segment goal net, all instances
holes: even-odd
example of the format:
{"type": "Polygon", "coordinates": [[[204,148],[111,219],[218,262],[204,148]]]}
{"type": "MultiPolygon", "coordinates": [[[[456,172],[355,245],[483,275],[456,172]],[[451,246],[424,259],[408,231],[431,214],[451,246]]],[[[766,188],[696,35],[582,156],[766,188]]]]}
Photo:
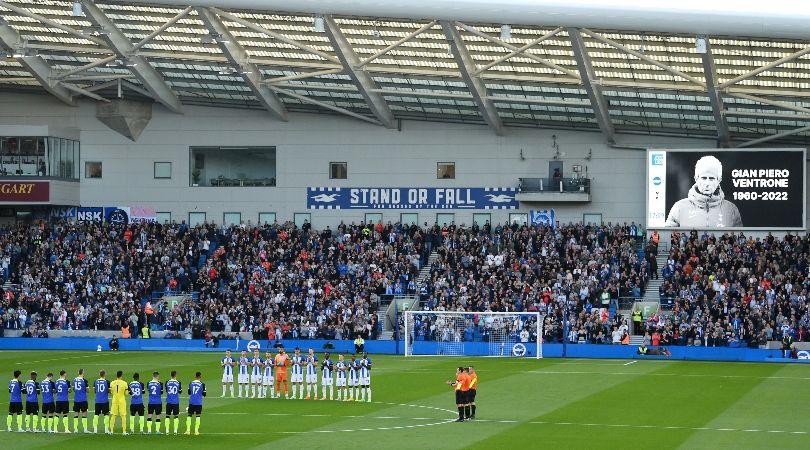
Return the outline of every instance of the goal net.
{"type": "Polygon", "coordinates": [[[542,357],[542,316],[536,312],[458,312],[436,311],[404,311],[402,326],[405,348],[405,356],[425,355],[466,356],[491,356],[542,357]]]}

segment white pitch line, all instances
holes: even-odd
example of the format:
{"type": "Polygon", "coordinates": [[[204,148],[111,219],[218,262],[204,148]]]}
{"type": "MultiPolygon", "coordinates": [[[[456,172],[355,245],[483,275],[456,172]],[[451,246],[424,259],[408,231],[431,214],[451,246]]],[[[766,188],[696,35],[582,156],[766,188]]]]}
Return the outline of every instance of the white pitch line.
{"type": "Polygon", "coordinates": [[[570,375],[598,375],[621,376],[626,376],[630,375],[643,377],[644,376],[674,377],[683,378],[687,377],[710,378],[745,379],[771,379],[794,380],[810,380],[810,377],[771,376],[735,375],[721,375],[699,374],[662,373],[648,373],[626,372],[603,372],[581,371],[556,371],[537,370],[524,372],[533,374],[570,375]]]}
{"type": "Polygon", "coordinates": [[[637,360],[633,360],[633,361],[628,362],[622,365],[627,366],[628,366],[633,364],[637,362],[637,360]]]}
{"type": "Polygon", "coordinates": [[[528,424],[561,426],[604,427],[638,428],[641,429],[659,429],[680,430],[701,431],[724,432],[748,432],[771,433],[780,433],[805,435],[810,434],[810,431],[769,430],[753,429],[720,428],[698,427],[676,426],[636,425],[638,424],[612,424],[590,423],[557,422],[539,421],[532,421],[528,424]]]}

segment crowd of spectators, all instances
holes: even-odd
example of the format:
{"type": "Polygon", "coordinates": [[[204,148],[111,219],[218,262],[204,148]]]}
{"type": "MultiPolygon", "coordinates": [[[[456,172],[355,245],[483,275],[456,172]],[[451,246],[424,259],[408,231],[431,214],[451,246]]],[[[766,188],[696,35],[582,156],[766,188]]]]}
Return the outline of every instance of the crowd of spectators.
{"type": "Polygon", "coordinates": [[[349,338],[359,333],[372,338],[377,331],[375,309],[380,294],[415,291],[414,279],[426,255],[423,231],[417,227],[342,224],[333,232],[329,227],[316,234],[309,225],[219,226],[210,224],[193,227],[182,224],[132,224],[126,227],[96,223],[58,223],[5,229],[0,236],[0,247],[10,266],[3,279],[15,285],[15,289],[3,293],[0,313],[4,329],[28,329],[36,336],[39,330],[117,330],[124,327],[134,336],[144,327],[169,330],[176,334],[187,331],[195,338],[218,332],[246,332],[272,340],[287,338],[349,338]],[[182,292],[195,292],[193,301],[169,302],[182,292]],[[155,292],[168,295],[157,299],[155,292]]]}
{"type": "Polygon", "coordinates": [[[644,331],[651,345],[760,346],[769,341],[791,340],[810,341],[808,303],[810,247],[810,236],[788,235],[780,239],[770,234],[762,238],[754,238],[741,233],[712,234],[693,232],[673,234],[666,264],[660,270],[664,281],[659,290],[661,303],[666,307],[644,322],[644,331]]]}
{"type": "MultiPolygon", "coordinates": [[[[615,313],[622,298],[641,298],[648,279],[652,276],[655,246],[646,245],[647,259],[641,250],[644,232],[634,224],[541,226],[436,224],[429,226],[346,224],[314,232],[308,224],[239,225],[133,224],[123,227],[104,223],[58,223],[0,229],[0,276],[15,288],[3,292],[0,302],[0,328],[25,330],[25,336],[47,336],[50,330],[119,330],[123,337],[142,336],[150,330],[167,330],[171,336],[201,338],[212,343],[235,332],[248,332],[258,339],[333,339],[376,338],[380,330],[376,315],[380,297],[399,294],[419,294],[424,310],[470,312],[457,321],[430,315],[416,316],[413,339],[448,341],[484,339],[504,334],[521,341],[534,341],[536,325],[530,320],[481,320],[474,312],[539,312],[544,316],[543,339],[547,342],[626,344],[630,330],[627,318],[615,313]],[[426,279],[420,281],[416,277],[431,252],[436,252],[426,279]],[[194,292],[193,298],[179,294],[194,292]]],[[[635,329],[651,345],[758,346],[769,340],[810,340],[807,303],[810,239],[796,236],[753,238],[740,234],[711,234],[673,233],[667,263],[660,268],[662,309],[635,329]]]]}

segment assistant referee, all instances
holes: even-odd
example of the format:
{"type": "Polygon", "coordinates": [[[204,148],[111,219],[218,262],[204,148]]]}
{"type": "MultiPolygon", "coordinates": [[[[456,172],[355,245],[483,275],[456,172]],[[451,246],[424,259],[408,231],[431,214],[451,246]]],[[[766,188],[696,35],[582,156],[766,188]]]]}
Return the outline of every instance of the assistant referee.
{"type": "Polygon", "coordinates": [[[467,418],[471,420],[475,419],[476,409],[476,405],[475,401],[476,397],[478,378],[473,366],[469,366],[468,369],[470,379],[468,395],[468,398],[467,398],[470,411],[467,418]]]}

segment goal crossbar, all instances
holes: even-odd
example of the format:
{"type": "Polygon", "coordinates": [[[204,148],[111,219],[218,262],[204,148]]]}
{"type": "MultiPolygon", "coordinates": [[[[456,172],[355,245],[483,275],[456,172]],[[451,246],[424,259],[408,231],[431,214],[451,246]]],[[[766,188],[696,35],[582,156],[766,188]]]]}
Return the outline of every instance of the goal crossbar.
{"type": "Polygon", "coordinates": [[[412,310],[403,312],[404,356],[425,355],[461,356],[468,355],[493,356],[522,356],[542,358],[542,325],[544,316],[537,312],[480,312],[458,311],[419,311],[412,310]],[[533,334],[532,339],[526,339],[526,333],[533,334]]]}

